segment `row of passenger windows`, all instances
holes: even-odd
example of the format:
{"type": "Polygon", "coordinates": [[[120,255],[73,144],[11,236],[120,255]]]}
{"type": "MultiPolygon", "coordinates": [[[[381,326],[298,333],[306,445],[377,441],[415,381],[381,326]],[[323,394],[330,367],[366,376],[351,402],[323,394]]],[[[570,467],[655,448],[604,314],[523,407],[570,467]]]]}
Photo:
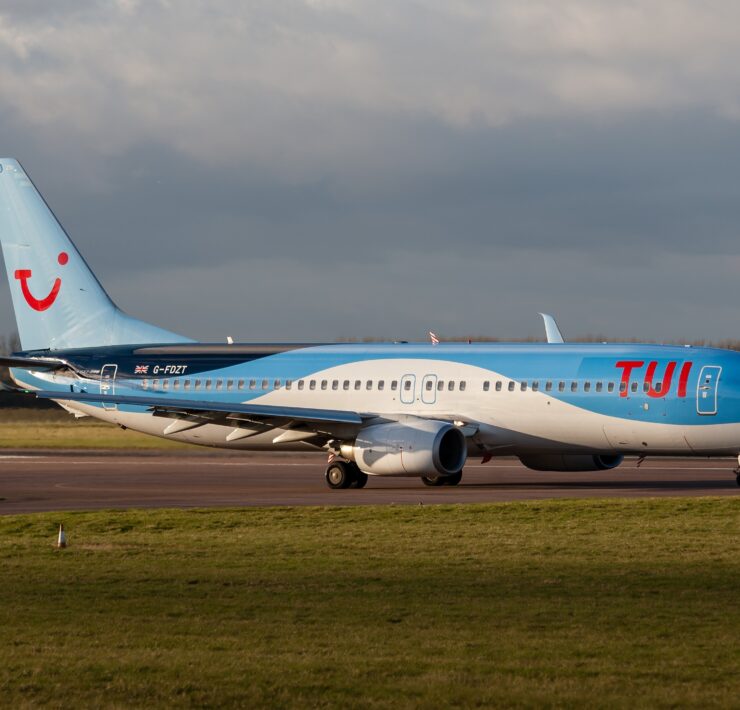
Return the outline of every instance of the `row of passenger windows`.
{"type": "MultiPolygon", "coordinates": [[[[547,392],[555,391],[562,392],[568,391],[575,392],[604,392],[614,392],[617,388],[615,382],[611,381],[605,383],[601,381],[594,382],[573,380],[569,381],[546,381],[542,387],[539,381],[535,381],[508,382],[508,391],[514,391],[518,388],[522,391],[538,391],[543,390],[547,392]]],[[[617,390],[621,393],[628,391],[626,382],[620,382],[617,390]]],[[[637,392],[639,388],[638,382],[633,381],[629,388],[631,392],[637,392]]],[[[500,391],[504,388],[502,381],[496,381],[494,391],[500,391]]],[[[491,381],[483,381],[483,391],[489,391],[491,387],[491,381]]],[[[651,386],[646,381],[643,385],[643,391],[648,392],[651,386]]],[[[657,390],[661,390],[662,385],[659,381],[653,386],[657,390]]]]}
{"type": "MultiPolygon", "coordinates": [[[[142,380],[143,389],[224,391],[247,390],[293,389],[302,390],[359,390],[364,389],[382,391],[386,389],[386,380],[360,380],[302,380],[260,379],[206,379],[164,379],[142,380]]],[[[541,386],[538,380],[517,382],[508,381],[507,391],[525,391],[592,392],[615,392],[616,382],[588,381],[545,381],[541,386]]],[[[423,387],[427,391],[456,391],[466,391],[467,381],[439,380],[425,379],[423,387]]],[[[483,381],[482,390],[499,392],[504,389],[502,381],[483,381]]],[[[403,390],[410,391],[413,385],[412,380],[406,378],[402,383],[403,390]]],[[[388,387],[392,391],[398,390],[399,380],[391,380],[388,387]]],[[[620,381],[618,389],[619,393],[627,392],[627,384],[620,381]]],[[[639,386],[636,381],[631,383],[630,389],[633,393],[638,391],[639,386]]],[[[642,388],[646,393],[649,389],[649,383],[645,382],[642,388]]],[[[654,384],[655,390],[661,390],[661,382],[654,384]]]]}
{"type": "MultiPolygon", "coordinates": [[[[142,389],[205,390],[225,391],[244,390],[267,390],[284,388],[288,390],[295,388],[299,390],[307,389],[312,390],[339,390],[341,385],[342,390],[363,390],[363,380],[330,380],[301,380],[297,381],[276,379],[275,380],[213,379],[208,378],[191,380],[147,379],[142,380],[142,389]]],[[[386,380],[366,380],[364,387],[367,390],[385,391],[386,380]]],[[[388,387],[392,391],[398,390],[399,384],[398,380],[391,380],[388,387]]],[[[409,392],[412,388],[412,380],[404,380],[403,389],[409,392]]],[[[455,390],[456,381],[449,381],[446,388],[450,391],[455,390]]],[[[466,381],[460,381],[457,386],[461,392],[466,390],[466,381]]],[[[438,381],[437,390],[444,390],[444,381],[438,381]]],[[[427,381],[427,389],[431,390],[433,386],[433,381],[427,381]]]]}

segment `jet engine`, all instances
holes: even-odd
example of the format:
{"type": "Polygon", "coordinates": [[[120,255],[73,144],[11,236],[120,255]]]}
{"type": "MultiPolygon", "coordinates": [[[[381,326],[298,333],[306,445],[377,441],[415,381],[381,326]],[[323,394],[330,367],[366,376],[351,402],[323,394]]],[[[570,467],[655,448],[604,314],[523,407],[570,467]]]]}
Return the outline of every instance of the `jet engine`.
{"type": "Polygon", "coordinates": [[[344,457],[356,462],[361,471],[369,474],[394,476],[447,476],[461,472],[466,460],[467,448],[465,437],[461,430],[447,422],[418,419],[413,421],[393,422],[369,426],[361,430],[354,441],[341,445],[341,452],[344,457]]]}
{"type": "Polygon", "coordinates": [[[615,468],[621,464],[624,457],[620,455],[610,454],[598,454],[594,455],[584,454],[537,454],[531,455],[519,456],[521,463],[531,469],[541,471],[585,471],[608,470],[615,468]]]}

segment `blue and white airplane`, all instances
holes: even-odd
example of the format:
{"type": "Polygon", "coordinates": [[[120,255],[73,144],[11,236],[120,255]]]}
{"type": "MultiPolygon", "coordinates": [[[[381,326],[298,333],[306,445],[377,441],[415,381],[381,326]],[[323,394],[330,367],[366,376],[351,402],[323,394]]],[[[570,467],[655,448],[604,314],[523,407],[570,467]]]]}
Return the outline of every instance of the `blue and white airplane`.
{"type": "Polygon", "coordinates": [[[716,456],[740,454],[740,353],[710,348],[625,344],[564,343],[553,320],[546,316],[548,343],[535,344],[404,343],[315,345],[203,344],[128,316],[111,301],[16,159],[0,159],[0,237],[23,351],[1,359],[18,387],[54,401],[76,416],[90,416],[148,434],[201,445],[246,450],[326,450],[330,458],[325,479],[331,488],[364,487],[369,475],[418,477],[427,485],[458,485],[467,457],[518,456],[524,465],[536,470],[587,471],[613,469],[628,455],[716,456]]]}

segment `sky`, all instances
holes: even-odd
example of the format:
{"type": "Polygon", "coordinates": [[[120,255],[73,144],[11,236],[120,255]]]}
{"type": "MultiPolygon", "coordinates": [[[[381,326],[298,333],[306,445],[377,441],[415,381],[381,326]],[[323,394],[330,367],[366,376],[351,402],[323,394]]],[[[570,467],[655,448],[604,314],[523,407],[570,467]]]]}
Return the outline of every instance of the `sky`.
{"type": "MultiPolygon", "coordinates": [[[[300,341],[375,338],[423,340],[430,329],[445,337],[489,336],[514,339],[544,335],[538,311],[554,313],[566,338],[599,333],[611,339],[685,340],[740,338],[740,3],[720,0],[561,1],[323,0],[203,0],[4,0],[0,5],[0,154],[20,160],[116,303],[131,314],[202,341],[300,341]]],[[[0,334],[15,329],[6,282],[0,284],[0,334]]]]}

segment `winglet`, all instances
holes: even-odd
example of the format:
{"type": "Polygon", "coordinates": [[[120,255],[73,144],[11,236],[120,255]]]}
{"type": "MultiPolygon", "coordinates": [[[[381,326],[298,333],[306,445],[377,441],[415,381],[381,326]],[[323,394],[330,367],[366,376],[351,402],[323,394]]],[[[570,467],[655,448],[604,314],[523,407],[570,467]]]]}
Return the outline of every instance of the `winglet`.
{"type": "Polygon", "coordinates": [[[556,322],[553,316],[544,313],[540,313],[543,319],[545,327],[547,340],[548,343],[564,343],[564,340],[556,322]]]}

